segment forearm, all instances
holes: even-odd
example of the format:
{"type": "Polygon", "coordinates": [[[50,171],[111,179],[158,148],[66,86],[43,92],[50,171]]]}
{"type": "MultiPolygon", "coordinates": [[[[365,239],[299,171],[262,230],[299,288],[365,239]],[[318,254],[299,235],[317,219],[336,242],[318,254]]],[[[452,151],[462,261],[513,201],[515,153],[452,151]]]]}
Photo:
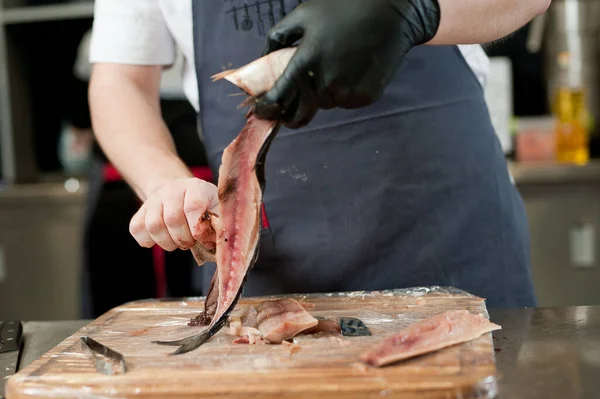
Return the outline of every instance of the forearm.
{"type": "Polygon", "coordinates": [[[494,41],[505,37],[524,26],[534,17],[544,12],[552,0],[438,0],[441,11],[441,20],[436,36],[428,43],[438,45],[461,44],[480,44],[494,41]]]}
{"type": "Polygon", "coordinates": [[[99,144],[110,161],[119,171],[141,199],[145,200],[149,194],[166,182],[175,178],[188,177],[192,176],[190,171],[177,155],[173,140],[161,116],[158,94],[158,86],[160,82],[160,70],[149,73],[144,79],[123,73],[125,66],[103,65],[96,65],[90,82],[89,95],[93,128],[99,144]]]}

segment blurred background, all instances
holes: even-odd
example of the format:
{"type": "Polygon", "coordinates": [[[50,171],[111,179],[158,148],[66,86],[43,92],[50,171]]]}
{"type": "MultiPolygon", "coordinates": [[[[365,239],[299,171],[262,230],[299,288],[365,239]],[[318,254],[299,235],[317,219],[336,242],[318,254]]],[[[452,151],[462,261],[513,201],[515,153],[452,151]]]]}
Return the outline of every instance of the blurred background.
{"type": "MultiPolygon", "coordinates": [[[[87,100],[87,90],[90,68],[87,58],[94,3],[88,0],[0,0],[0,319],[59,320],[96,317],[122,302],[153,297],[198,295],[190,252],[167,253],[139,247],[128,233],[129,220],[139,205],[135,196],[110,165],[94,142],[87,100]]],[[[600,112],[600,36],[597,21],[600,16],[600,1],[554,0],[548,12],[505,40],[484,46],[490,58],[490,74],[485,93],[491,116],[515,182],[525,201],[531,233],[533,275],[540,306],[555,306],[600,304],[600,266],[599,257],[600,239],[600,127],[597,122],[600,112]]],[[[184,98],[179,82],[180,63],[165,72],[161,89],[163,114],[183,158],[199,177],[212,180],[198,135],[194,110],[184,98]]]]}

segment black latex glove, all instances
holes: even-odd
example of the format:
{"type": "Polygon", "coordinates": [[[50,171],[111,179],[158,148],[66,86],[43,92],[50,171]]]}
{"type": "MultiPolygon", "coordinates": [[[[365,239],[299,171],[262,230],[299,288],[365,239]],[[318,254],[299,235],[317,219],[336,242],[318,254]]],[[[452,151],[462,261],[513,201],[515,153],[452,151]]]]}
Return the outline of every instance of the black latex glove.
{"type": "Polygon", "coordinates": [[[370,105],[379,99],[406,54],[412,47],[429,41],[436,34],[440,19],[440,8],[437,0],[310,0],[301,4],[270,30],[264,55],[300,41],[297,52],[280,78],[271,90],[257,99],[253,110],[257,116],[264,119],[279,120],[292,129],[304,126],[310,122],[319,108],[326,109],[337,107],[349,109],[370,105]]]}

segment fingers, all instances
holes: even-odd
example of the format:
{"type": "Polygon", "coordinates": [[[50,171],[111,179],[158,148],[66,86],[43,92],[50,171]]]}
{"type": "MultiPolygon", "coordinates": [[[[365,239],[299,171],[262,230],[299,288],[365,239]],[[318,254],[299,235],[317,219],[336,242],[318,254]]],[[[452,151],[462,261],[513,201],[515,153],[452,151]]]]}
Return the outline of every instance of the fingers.
{"type": "Polygon", "coordinates": [[[177,247],[166,226],[163,215],[163,204],[160,202],[147,205],[143,205],[146,207],[145,224],[147,232],[155,243],[167,251],[174,251],[177,247]]]}
{"type": "Polygon", "coordinates": [[[183,206],[183,210],[193,238],[204,245],[209,246],[216,241],[215,233],[209,222],[203,219],[206,212],[213,205],[215,193],[206,192],[213,187],[204,187],[201,185],[195,185],[187,189],[185,196],[183,206]]]}
{"type": "Polygon", "coordinates": [[[291,46],[303,36],[304,30],[302,22],[304,18],[302,5],[300,5],[285,17],[269,31],[265,48],[262,54],[264,56],[272,52],[291,46]]]}
{"type": "Polygon", "coordinates": [[[166,226],[171,238],[177,247],[177,248],[185,250],[189,249],[194,245],[194,240],[189,227],[188,221],[184,212],[184,203],[185,191],[175,191],[173,195],[166,198],[163,202],[163,218],[166,226]]]}
{"type": "Polygon", "coordinates": [[[145,215],[146,209],[142,206],[131,219],[129,227],[129,231],[139,245],[146,248],[150,248],[156,244],[146,229],[145,220],[145,215]]]}
{"type": "Polygon", "coordinates": [[[306,126],[310,122],[317,112],[319,107],[319,103],[317,100],[314,88],[310,81],[310,77],[307,77],[302,85],[301,85],[299,94],[297,100],[297,105],[293,108],[289,109],[284,118],[285,126],[292,129],[300,128],[306,126]]]}
{"type": "Polygon", "coordinates": [[[311,52],[307,47],[300,46],[292,58],[283,73],[268,92],[256,99],[253,110],[258,118],[270,120],[280,120],[285,113],[289,113],[288,109],[294,102],[300,90],[299,84],[309,74],[312,61],[310,56],[311,52]]]}
{"type": "Polygon", "coordinates": [[[290,47],[296,42],[301,39],[304,33],[304,29],[298,26],[297,27],[282,29],[276,26],[269,31],[267,41],[264,49],[261,56],[265,56],[272,52],[285,48],[290,47]]]}
{"type": "Polygon", "coordinates": [[[194,177],[173,182],[153,194],[131,219],[129,229],[131,234],[140,246],[149,248],[156,244],[165,250],[172,251],[178,248],[185,250],[192,248],[196,241],[210,243],[216,241],[214,230],[206,232],[211,226],[210,222],[199,230],[198,224],[203,221],[202,217],[210,207],[217,203],[217,187],[194,177]]]}

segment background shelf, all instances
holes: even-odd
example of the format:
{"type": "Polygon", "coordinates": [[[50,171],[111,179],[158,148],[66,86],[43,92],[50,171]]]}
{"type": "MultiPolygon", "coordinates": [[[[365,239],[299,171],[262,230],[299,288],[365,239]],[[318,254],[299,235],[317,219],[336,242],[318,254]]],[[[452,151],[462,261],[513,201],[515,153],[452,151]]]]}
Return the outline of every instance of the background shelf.
{"type": "Polygon", "coordinates": [[[32,6],[26,6],[6,8],[0,12],[0,21],[4,24],[15,24],[62,20],[86,18],[93,18],[94,6],[94,2],[85,2],[32,6]]]}

